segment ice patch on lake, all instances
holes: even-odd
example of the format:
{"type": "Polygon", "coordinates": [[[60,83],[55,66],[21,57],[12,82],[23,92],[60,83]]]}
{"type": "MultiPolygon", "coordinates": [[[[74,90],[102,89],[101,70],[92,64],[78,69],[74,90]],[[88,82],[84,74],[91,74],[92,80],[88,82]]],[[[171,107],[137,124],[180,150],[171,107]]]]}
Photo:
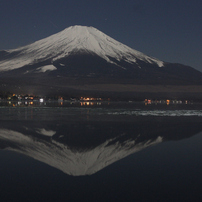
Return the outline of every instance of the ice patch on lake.
{"type": "Polygon", "coordinates": [[[137,110],[133,111],[129,110],[127,111],[119,111],[109,112],[106,114],[111,115],[126,115],[143,116],[175,116],[202,116],[202,110],[148,110],[137,110]]]}

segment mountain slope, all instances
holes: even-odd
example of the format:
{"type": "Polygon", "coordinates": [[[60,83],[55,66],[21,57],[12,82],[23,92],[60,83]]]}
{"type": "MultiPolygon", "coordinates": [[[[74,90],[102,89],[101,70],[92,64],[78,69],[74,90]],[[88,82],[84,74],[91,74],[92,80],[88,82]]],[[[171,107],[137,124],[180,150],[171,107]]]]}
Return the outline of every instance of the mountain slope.
{"type": "MultiPolygon", "coordinates": [[[[26,46],[15,49],[0,51],[0,91],[23,89],[22,93],[39,93],[39,87],[43,90],[42,94],[49,91],[53,94],[55,94],[69,91],[73,86],[82,90],[79,86],[101,84],[107,85],[110,84],[116,84],[161,85],[202,85],[202,73],[191,67],[180,64],[175,64],[162,61],[148,56],[125,45],[117,41],[98,30],[92,27],[80,26],[72,26],[58,33],[26,46]]],[[[127,85],[124,90],[127,91],[127,85]]],[[[106,88],[101,91],[107,91],[106,88]]]]}
{"type": "Polygon", "coordinates": [[[51,63],[60,59],[68,56],[72,53],[81,52],[92,53],[97,55],[105,60],[110,63],[117,64],[112,60],[115,59],[118,61],[123,60],[130,63],[137,63],[137,59],[149,63],[156,64],[161,67],[163,66],[163,62],[159,60],[150,57],[140,52],[130,48],[106,35],[98,30],[92,27],[78,26],[72,26],[58,33],[29,45],[16,49],[10,50],[6,52],[2,52],[1,55],[3,55],[2,60],[0,63],[0,70],[4,71],[16,69],[22,67],[26,65],[34,64],[39,61],[51,60],[51,63]]]}

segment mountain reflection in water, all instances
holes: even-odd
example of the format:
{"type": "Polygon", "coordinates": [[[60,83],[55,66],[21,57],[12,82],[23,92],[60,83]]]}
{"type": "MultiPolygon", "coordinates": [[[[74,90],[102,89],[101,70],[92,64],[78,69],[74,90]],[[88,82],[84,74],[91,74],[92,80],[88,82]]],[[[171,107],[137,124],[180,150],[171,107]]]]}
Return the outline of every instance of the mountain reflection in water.
{"type": "Polygon", "coordinates": [[[148,117],[143,119],[125,122],[119,121],[75,121],[5,121],[1,121],[0,126],[0,149],[9,150],[23,154],[56,168],[69,175],[77,176],[84,175],[91,175],[119,160],[124,158],[129,155],[144,149],[150,146],[161,143],[163,141],[178,140],[190,137],[202,131],[202,127],[201,122],[185,121],[175,118],[171,120],[148,117]]]}

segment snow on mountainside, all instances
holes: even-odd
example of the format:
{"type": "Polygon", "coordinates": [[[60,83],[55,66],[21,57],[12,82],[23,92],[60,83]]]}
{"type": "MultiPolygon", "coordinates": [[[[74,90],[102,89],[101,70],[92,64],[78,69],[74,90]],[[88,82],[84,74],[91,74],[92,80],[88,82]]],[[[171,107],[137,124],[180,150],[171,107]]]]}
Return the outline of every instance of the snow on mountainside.
{"type": "MultiPolygon", "coordinates": [[[[5,51],[1,51],[0,64],[0,71],[5,71],[17,69],[27,65],[32,65],[39,62],[50,60],[52,64],[55,61],[68,56],[72,53],[79,52],[79,51],[97,55],[102,58],[108,62],[116,65],[122,67],[115,62],[116,59],[118,61],[123,60],[128,63],[132,64],[137,63],[137,60],[151,64],[154,64],[160,67],[164,66],[164,62],[154,58],[148,56],[125,45],[117,41],[98,30],[92,27],[80,26],[72,26],[58,33],[44,39],[38,41],[29,45],[19,48],[5,51]]],[[[49,65],[49,69],[41,67],[40,71],[42,72],[55,70],[54,65],[51,69],[49,65]]],[[[125,69],[124,67],[121,68],[125,69]]]]}

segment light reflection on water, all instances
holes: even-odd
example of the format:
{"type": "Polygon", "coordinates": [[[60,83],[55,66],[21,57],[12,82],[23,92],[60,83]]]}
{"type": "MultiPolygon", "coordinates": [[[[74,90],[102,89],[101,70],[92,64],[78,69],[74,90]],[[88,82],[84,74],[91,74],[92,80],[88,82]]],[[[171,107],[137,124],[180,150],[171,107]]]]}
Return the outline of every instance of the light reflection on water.
{"type": "Polygon", "coordinates": [[[0,155],[1,159],[0,176],[0,194],[3,201],[15,201],[15,199],[27,199],[37,201],[75,200],[80,202],[84,198],[92,201],[183,201],[200,201],[201,197],[202,165],[201,159],[202,125],[201,110],[200,105],[179,107],[173,106],[144,106],[144,103],[138,104],[120,103],[114,104],[103,103],[103,105],[81,107],[76,105],[64,104],[60,107],[57,103],[52,106],[46,103],[46,105],[32,106],[0,106],[0,155]]]}

